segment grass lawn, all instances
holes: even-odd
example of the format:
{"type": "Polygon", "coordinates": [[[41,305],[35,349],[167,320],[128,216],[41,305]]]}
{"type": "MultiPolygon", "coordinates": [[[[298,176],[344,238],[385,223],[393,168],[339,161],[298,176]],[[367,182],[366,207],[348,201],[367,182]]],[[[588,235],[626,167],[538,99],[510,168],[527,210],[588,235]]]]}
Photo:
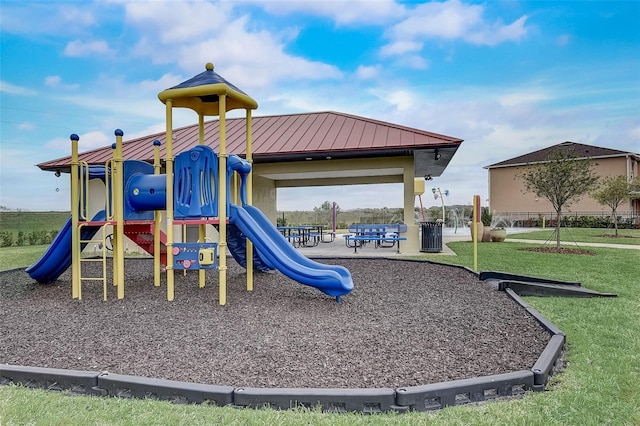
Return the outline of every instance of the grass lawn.
{"type": "Polygon", "coordinates": [[[0,247],[0,271],[15,268],[26,267],[32,264],[42,256],[48,247],[48,245],[32,245],[34,246],[6,247],[0,247]]]}
{"type": "Polygon", "coordinates": [[[27,232],[44,230],[45,231],[59,230],[66,221],[70,215],[70,212],[0,212],[0,231],[4,231],[17,233],[19,231],[27,232]]]}
{"type": "MultiPolygon", "coordinates": [[[[490,403],[478,406],[449,407],[433,413],[411,413],[400,415],[327,414],[312,410],[303,410],[279,412],[270,410],[245,410],[197,405],[178,405],[154,400],[129,400],[67,395],[43,390],[33,390],[15,386],[0,386],[0,424],[55,424],[74,425],[97,424],[140,425],[172,424],[207,425],[213,424],[316,425],[368,425],[372,424],[403,425],[435,424],[486,425],[507,424],[530,425],[640,425],[640,299],[640,292],[638,283],[640,251],[593,248],[595,256],[539,253],[518,250],[528,245],[520,243],[498,244],[479,244],[479,266],[481,270],[498,270],[581,282],[585,287],[599,291],[618,293],[618,298],[594,298],[588,299],[527,297],[526,301],[567,334],[567,370],[553,378],[548,392],[528,393],[524,398],[490,403]]],[[[473,265],[473,245],[469,242],[457,242],[448,244],[459,256],[426,255],[422,258],[469,266],[473,265]]]]}

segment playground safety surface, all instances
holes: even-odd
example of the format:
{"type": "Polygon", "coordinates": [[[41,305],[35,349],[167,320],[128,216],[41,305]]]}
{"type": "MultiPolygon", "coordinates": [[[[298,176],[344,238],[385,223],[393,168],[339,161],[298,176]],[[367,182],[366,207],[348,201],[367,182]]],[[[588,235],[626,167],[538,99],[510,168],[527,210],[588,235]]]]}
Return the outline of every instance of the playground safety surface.
{"type": "Polygon", "coordinates": [[[126,299],[116,300],[114,287],[109,289],[109,300],[102,302],[102,284],[83,284],[83,300],[72,300],[70,271],[65,272],[54,285],[36,285],[22,269],[0,273],[0,364],[97,371],[234,387],[345,388],[399,388],[531,369],[551,338],[548,332],[505,293],[493,289],[468,270],[443,265],[402,260],[350,258],[318,259],[324,263],[345,265],[352,273],[355,289],[339,303],[315,289],[300,284],[279,273],[256,273],[253,292],[246,292],[246,271],[230,259],[227,275],[227,306],[218,306],[217,272],[208,273],[206,288],[198,288],[197,273],[176,274],[176,300],[167,302],[165,286],[153,287],[152,260],[135,258],[125,260],[126,299]]]}

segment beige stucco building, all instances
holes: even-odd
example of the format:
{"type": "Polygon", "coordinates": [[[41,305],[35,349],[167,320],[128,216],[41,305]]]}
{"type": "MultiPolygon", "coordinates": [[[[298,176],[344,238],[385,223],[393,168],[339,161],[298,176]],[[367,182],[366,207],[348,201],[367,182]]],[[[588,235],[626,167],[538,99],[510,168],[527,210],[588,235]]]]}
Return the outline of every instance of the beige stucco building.
{"type": "MultiPolygon", "coordinates": [[[[551,214],[554,210],[550,202],[546,199],[538,198],[532,193],[524,193],[524,184],[520,175],[528,167],[545,162],[551,154],[559,150],[565,153],[569,153],[577,159],[589,159],[593,161],[595,172],[601,177],[624,175],[630,179],[640,176],[640,154],[613,149],[570,142],[563,143],[487,166],[489,189],[489,203],[491,211],[514,219],[541,214],[551,214]]],[[[610,214],[610,207],[597,203],[590,195],[585,195],[580,200],[569,207],[568,211],[585,215],[610,214]]],[[[628,202],[621,204],[618,209],[618,214],[625,216],[640,217],[640,192],[637,197],[628,202]]]]}

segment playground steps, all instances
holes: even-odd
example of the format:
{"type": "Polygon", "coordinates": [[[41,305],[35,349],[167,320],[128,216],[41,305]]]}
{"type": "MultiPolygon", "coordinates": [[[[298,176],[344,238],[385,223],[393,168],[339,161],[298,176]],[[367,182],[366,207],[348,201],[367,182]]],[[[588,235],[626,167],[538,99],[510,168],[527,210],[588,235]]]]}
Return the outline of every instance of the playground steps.
{"type": "MultiPolygon", "coordinates": [[[[124,234],[135,243],[148,253],[154,255],[154,222],[141,222],[139,223],[127,223],[124,227],[124,234]]],[[[166,241],[166,234],[161,231],[160,233],[161,247],[160,260],[161,258],[161,264],[165,265],[167,264],[166,241]]]]}

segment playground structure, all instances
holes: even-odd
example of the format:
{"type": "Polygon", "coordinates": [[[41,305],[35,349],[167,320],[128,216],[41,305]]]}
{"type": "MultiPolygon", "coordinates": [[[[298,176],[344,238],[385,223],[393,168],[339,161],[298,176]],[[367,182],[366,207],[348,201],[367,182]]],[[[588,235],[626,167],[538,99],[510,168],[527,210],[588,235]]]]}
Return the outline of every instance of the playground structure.
{"type": "Polygon", "coordinates": [[[350,271],[341,266],[325,265],[306,258],[293,248],[259,209],[252,206],[252,160],[251,111],[257,108],[257,102],[216,73],[211,63],[207,63],[204,72],[172,88],[163,91],[157,96],[166,106],[166,138],[164,146],[164,175],[162,170],[160,141],[154,141],[154,165],[136,160],[123,160],[123,131],[116,130],[112,158],[103,165],[90,165],[78,159],[78,135],[71,135],[71,217],[41,259],[26,270],[35,281],[46,283],[54,281],[71,265],[72,269],[72,298],[82,299],[82,281],[102,281],[106,301],[107,287],[106,225],[112,226],[113,285],[117,287],[117,299],[125,298],[124,271],[125,235],[154,257],[154,286],[161,286],[161,273],[166,272],[167,300],[174,300],[174,271],[198,270],[200,288],[205,286],[207,270],[218,270],[219,304],[226,305],[227,248],[242,266],[246,267],[247,291],[253,290],[254,269],[277,269],[296,281],[316,288],[338,300],[353,289],[350,271]],[[190,108],[199,115],[199,144],[173,158],[173,108],[190,108]],[[227,111],[245,108],[246,159],[227,153],[225,120],[227,111]],[[219,116],[219,150],[217,154],[204,144],[204,116],[219,116]],[[94,179],[102,180],[105,188],[104,208],[90,218],[89,209],[90,199],[89,182],[94,179]],[[101,258],[82,258],[81,251],[101,229],[101,258]],[[102,262],[102,277],[82,277],[82,262],[102,262]],[[187,241],[185,229],[190,225],[198,227],[198,241],[187,241]],[[207,237],[207,225],[216,227],[218,238],[215,242],[207,237]],[[178,239],[175,227],[183,227],[182,235],[178,239]]]}

